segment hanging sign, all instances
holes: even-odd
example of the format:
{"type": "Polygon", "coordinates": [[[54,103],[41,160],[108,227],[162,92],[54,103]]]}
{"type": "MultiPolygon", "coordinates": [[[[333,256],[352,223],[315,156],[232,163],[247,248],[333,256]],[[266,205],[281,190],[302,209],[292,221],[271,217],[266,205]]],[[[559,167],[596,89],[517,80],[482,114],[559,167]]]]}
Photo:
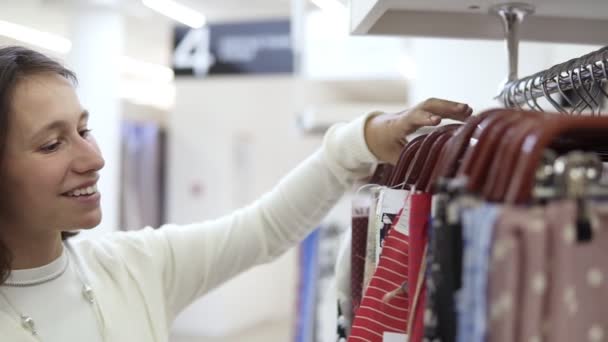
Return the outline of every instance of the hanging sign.
{"type": "Polygon", "coordinates": [[[276,20],[272,21],[211,24],[197,30],[186,26],[179,26],[174,28],[173,68],[176,75],[200,76],[226,74],[257,74],[280,73],[293,73],[294,66],[291,33],[291,28],[289,20],[276,20]]]}

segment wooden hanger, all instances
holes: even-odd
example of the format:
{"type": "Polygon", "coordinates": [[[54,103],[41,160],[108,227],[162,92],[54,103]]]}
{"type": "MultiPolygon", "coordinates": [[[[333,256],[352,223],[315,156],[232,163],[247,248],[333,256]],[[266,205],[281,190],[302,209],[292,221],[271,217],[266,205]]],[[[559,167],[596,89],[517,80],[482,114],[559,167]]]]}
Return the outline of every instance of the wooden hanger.
{"type": "Polygon", "coordinates": [[[498,148],[503,141],[512,142],[511,138],[505,135],[524,121],[531,118],[531,116],[527,116],[520,112],[509,110],[503,110],[494,120],[485,127],[472,153],[471,163],[468,166],[470,170],[465,174],[467,177],[467,190],[477,194],[481,193],[484,186],[488,182],[492,183],[496,180],[487,176],[494,160],[502,161],[503,155],[497,153],[498,148]]]}
{"type": "Polygon", "coordinates": [[[461,124],[444,125],[445,129],[442,131],[433,144],[430,150],[427,158],[423,166],[418,179],[415,184],[415,188],[429,193],[430,180],[435,167],[437,166],[437,162],[442,154],[442,150],[447,142],[461,125],[461,124]]]}
{"type": "Polygon", "coordinates": [[[407,171],[403,180],[406,185],[414,185],[420,176],[422,170],[424,166],[426,161],[430,154],[430,151],[435,141],[447,130],[453,129],[453,125],[446,125],[438,128],[434,130],[426,136],[415,155],[413,159],[408,167],[407,171]]]}
{"type": "Polygon", "coordinates": [[[492,115],[488,115],[479,122],[474,131],[464,151],[462,160],[455,174],[455,177],[469,176],[474,163],[479,156],[479,151],[483,148],[477,143],[481,140],[485,140],[490,133],[489,127],[490,127],[500,120],[504,113],[503,111],[495,111],[492,115]]]}
{"type": "Polygon", "coordinates": [[[438,185],[439,177],[438,175],[440,170],[447,159],[448,154],[450,149],[450,143],[453,141],[455,134],[461,129],[459,128],[451,134],[449,138],[443,146],[439,154],[438,159],[431,173],[424,192],[433,193],[440,189],[436,186],[438,185]]]}
{"type": "Polygon", "coordinates": [[[371,184],[385,185],[387,184],[393,170],[393,166],[389,164],[379,164],[373,174],[368,183],[371,184]]]}
{"type": "Polygon", "coordinates": [[[561,137],[576,137],[570,147],[575,148],[578,140],[581,146],[597,146],[597,150],[603,151],[608,144],[608,117],[594,116],[588,117],[576,116],[578,117],[568,116],[557,115],[548,117],[544,121],[541,129],[535,130],[526,137],[523,147],[519,152],[516,165],[511,178],[511,182],[505,197],[506,203],[526,203],[530,200],[532,188],[534,184],[536,170],[540,162],[544,150],[561,137]]]}
{"type": "Polygon", "coordinates": [[[546,115],[534,112],[529,112],[524,114],[520,113],[516,114],[515,124],[508,127],[498,147],[495,151],[495,156],[492,161],[489,170],[486,174],[486,181],[482,189],[483,197],[490,201],[503,201],[510,183],[510,178],[512,174],[524,141],[529,134],[543,124],[546,115]]]}
{"type": "Polygon", "coordinates": [[[430,182],[434,184],[441,178],[452,178],[455,174],[463,154],[469,144],[469,140],[475,131],[480,121],[481,121],[487,116],[492,115],[490,110],[478,115],[469,117],[465,122],[454,134],[447,144],[447,148],[441,157],[436,168],[431,176],[430,182]]]}
{"type": "Polygon", "coordinates": [[[422,135],[415,138],[404,146],[400,155],[397,165],[395,166],[393,174],[388,184],[391,188],[402,183],[408,166],[409,166],[417,151],[422,142],[426,137],[426,135],[422,135]]]}

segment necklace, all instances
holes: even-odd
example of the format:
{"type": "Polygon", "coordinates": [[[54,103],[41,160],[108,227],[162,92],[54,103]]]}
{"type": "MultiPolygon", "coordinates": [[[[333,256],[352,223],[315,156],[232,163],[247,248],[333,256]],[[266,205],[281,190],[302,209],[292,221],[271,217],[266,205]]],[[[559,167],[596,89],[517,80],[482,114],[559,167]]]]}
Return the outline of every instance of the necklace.
{"type": "MultiPolygon", "coordinates": [[[[101,337],[103,341],[107,341],[106,336],[106,326],[103,314],[95,297],[95,293],[88,283],[89,283],[85,273],[83,272],[83,268],[72,247],[67,241],[64,244],[68,251],[68,256],[64,268],[56,275],[54,275],[47,279],[29,284],[3,284],[5,285],[15,287],[28,287],[38,285],[49,282],[60,277],[67,270],[67,266],[71,258],[74,258],[75,271],[82,285],[82,289],[81,292],[84,299],[90,304],[95,316],[101,337]]],[[[34,338],[41,342],[42,340],[38,332],[34,319],[30,316],[22,312],[15,306],[4,292],[0,288],[0,294],[11,309],[20,318],[19,323],[24,329],[31,333],[34,338]]]]}

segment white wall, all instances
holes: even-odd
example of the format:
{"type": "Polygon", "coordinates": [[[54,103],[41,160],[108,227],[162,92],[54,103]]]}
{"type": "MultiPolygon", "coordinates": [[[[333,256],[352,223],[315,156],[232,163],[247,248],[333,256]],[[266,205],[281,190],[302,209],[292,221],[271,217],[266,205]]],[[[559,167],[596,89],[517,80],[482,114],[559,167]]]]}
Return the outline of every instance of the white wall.
{"type": "MultiPolygon", "coordinates": [[[[181,223],[218,217],[253,200],[273,186],[279,178],[315,149],[320,142],[319,138],[301,139],[294,126],[297,81],[287,77],[255,78],[238,78],[228,77],[205,80],[177,80],[178,95],[176,108],[169,121],[168,217],[170,221],[181,223]],[[193,194],[193,187],[200,187],[200,195],[193,194]]],[[[267,320],[281,320],[292,317],[295,298],[295,255],[291,252],[277,262],[253,270],[240,276],[197,302],[178,319],[175,325],[175,333],[214,336],[227,335],[267,320]]]]}
{"type": "MultiPolygon", "coordinates": [[[[412,103],[416,103],[431,96],[445,98],[469,103],[477,112],[503,105],[493,98],[498,94],[500,84],[506,79],[507,71],[507,54],[504,42],[494,41],[415,38],[412,42],[412,60],[416,67],[416,77],[411,80],[409,96],[412,103]]],[[[519,77],[526,76],[573,58],[595,50],[598,46],[523,42],[520,47],[519,77]]]]}

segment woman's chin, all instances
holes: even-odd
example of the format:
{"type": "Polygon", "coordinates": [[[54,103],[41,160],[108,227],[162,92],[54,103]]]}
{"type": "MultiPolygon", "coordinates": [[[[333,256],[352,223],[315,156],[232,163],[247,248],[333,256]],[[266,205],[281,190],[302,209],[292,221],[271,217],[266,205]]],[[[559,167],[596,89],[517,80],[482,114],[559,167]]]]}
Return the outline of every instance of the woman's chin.
{"type": "Polygon", "coordinates": [[[77,224],[73,225],[74,229],[72,230],[90,229],[94,228],[100,224],[102,216],[100,209],[99,211],[87,214],[87,215],[78,220],[77,224]]]}

